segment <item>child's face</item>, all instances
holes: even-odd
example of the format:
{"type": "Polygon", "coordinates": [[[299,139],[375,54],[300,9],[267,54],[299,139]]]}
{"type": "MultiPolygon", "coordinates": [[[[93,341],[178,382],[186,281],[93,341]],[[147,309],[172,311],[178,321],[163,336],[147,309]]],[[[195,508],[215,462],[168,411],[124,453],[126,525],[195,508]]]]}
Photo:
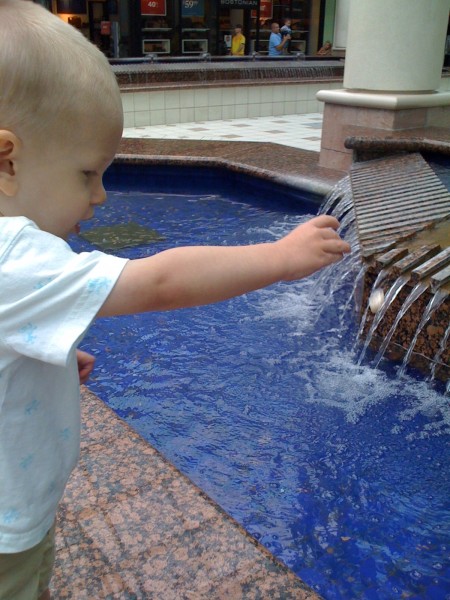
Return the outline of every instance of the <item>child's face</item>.
{"type": "Polygon", "coordinates": [[[31,219],[42,229],[63,238],[78,229],[79,221],[92,218],[95,206],[103,203],[107,197],[102,182],[102,175],[113,159],[122,134],[122,121],[117,115],[110,120],[102,119],[96,122],[93,118],[85,119],[69,142],[63,143],[58,136],[50,136],[44,146],[34,141],[23,141],[23,151],[19,177],[19,189],[16,199],[20,206],[20,214],[31,219]]]}

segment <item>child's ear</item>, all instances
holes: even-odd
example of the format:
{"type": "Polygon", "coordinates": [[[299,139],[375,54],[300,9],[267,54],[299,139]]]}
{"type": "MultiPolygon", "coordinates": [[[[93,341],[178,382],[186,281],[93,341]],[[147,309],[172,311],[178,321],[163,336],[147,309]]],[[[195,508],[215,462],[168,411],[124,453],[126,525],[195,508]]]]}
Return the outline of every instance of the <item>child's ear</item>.
{"type": "Polygon", "coordinates": [[[18,189],[17,166],[17,158],[19,154],[21,146],[21,143],[19,139],[15,134],[8,130],[0,130],[0,193],[11,197],[15,195],[18,189]]]}

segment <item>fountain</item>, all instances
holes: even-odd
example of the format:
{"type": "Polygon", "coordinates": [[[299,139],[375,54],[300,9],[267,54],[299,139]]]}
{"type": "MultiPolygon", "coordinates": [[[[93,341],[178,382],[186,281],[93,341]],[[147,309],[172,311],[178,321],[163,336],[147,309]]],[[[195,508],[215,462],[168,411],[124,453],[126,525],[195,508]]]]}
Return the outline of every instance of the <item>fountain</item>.
{"type": "Polygon", "coordinates": [[[364,275],[359,336],[364,342],[358,362],[366,361],[369,348],[376,352],[374,362],[377,366],[385,356],[401,363],[400,376],[410,365],[424,370],[430,379],[448,380],[450,373],[449,323],[450,303],[450,192],[421,155],[432,152],[450,156],[450,93],[440,90],[444,43],[450,7],[449,0],[438,0],[431,5],[427,0],[400,0],[394,4],[388,0],[350,0],[349,23],[343,89],[318,91],[317,98],[325,103],[320,165],[349,172],[345,180],[328,200],[326,210],[341,218],[349,210],[353,211],[364,275]],[[375,288],[385,300],[374,314],[369,307],[370,297],[375,288]],[[391,23],[386,29],[386,17],[391,23]]]}
{"type": "Polygon", "coordinates": [[[349,173],[328,198],[322,210],[341,219],[342,227],[354,220],[358,241],[358,251],[363,263],[362,271],[364,279],[361,307],[361,321],[359,337],[364,340],[358,363],[366,359],[369,347],[377,352],[373,364],[378,365],[384,356],[402,363],[399,370],[400,376],[410,364],[425,371],[431,379],[449,380],[450,371],[449,319],[450,309],[450,193],[419,153],[398,155],[354,163],[349,173]],[[368,305],[374,290],[382,290],[384,299],[377,311],[373,314],[368,305]]]}
{"type": "Polygon", "coordinates": [[[148,58],[133,62],[129,60],[113,61],[112,67],[121,88],[144,86],[183,84],[187,83],[192,84],[247,83],[256,81],[270,83],[274,81],[311,81],[335,79],[341,79],[344,71],[344,64],[338,60],[321,61],[317,60],[301,60],[293,55],[275,58],[259,57],[256,61],[249,57],[245,57],[239,61],[224,58],[196,59],[191,57],[187,60],[179,57],[173,58],[148,58]]]}

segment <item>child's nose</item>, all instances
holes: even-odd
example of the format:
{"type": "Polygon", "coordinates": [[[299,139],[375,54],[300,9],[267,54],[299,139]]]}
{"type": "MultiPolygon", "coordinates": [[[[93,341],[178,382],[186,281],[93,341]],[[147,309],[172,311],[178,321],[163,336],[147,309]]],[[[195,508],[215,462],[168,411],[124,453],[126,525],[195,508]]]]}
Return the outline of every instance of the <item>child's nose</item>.
{"type": "Polygon", "coordinates": [[[102,183],[101,182],[95,191],[91,203],[96,205],[104,203],[106,199],[106,192],[104,187],[102,183]]]}

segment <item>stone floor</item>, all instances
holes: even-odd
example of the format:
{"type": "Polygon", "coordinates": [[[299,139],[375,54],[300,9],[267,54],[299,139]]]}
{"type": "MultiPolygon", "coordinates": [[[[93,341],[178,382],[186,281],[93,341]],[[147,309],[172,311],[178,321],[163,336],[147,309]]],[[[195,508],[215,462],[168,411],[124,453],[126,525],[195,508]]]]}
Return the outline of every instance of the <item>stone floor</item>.
{"type": "Polygon", "coordinates": [[[196,599],[284,599],[313,600],[318,597],[291,572],[278,562],[202,492],[124,423],[100,400],[83,387],[82,403],[83,427],[80,463],[70,481],[60,508],[57,535],[57,559],[52,588],[54,598],[84,600],[115,599],[163,600],[196,599]]]}

